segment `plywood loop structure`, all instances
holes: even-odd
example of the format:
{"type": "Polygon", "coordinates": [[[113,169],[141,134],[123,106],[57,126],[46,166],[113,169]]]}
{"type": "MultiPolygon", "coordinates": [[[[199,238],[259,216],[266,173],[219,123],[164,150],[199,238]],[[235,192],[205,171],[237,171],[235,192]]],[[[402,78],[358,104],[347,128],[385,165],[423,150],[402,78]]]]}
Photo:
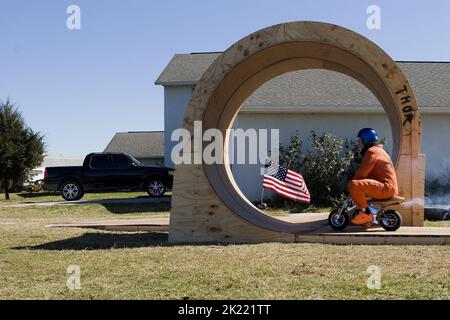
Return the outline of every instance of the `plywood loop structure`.
{"type": "MultiPolygon", "coordinates": [[[[208,68],[197,85],[187,109],[183,126],[194,134],[194,121],[202,121],[204,131],[210,128],[218,128],[225,135],[223,164],[182,164],[177,166],[175,173],[169,236],[170,242],[201,242],[216,241],[231,242],[296,241],[306,226],[280,220],[267,216],[252,204],[240,191],[232,175],[228,161],[228,137],[226,133],[244,100],[266,81],[287,72],[308,69],[325,69],[340,72],[356,79],[368,88],[378,99],[388,115],[394,139],[393,158],[398,178],[400,195],[407,198],[407,203],[396,209],[402,213],[404,225],[423,226],[424,167],[425,157],[419,153],[421,138],[421,121],[416,100],[407,79],[393,60],[380,48],[364,37],[352,31],[335,25],[315,22],[292,22],[268,27],[243,38],[228,49],[208,68]]],[[[202,150],[196,151],[192,149],[191,157],[201,157],[202,150]]]]}

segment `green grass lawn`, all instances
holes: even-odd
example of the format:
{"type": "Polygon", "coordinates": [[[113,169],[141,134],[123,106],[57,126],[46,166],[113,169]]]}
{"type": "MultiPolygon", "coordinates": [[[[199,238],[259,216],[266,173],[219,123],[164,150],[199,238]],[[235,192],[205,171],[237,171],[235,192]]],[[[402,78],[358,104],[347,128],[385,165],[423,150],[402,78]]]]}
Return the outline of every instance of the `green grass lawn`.
{"type": "MultiPolygon", "coordinates": [[[[47,223],[76,222],[87,220],[168,216],[170,203],[111,205],[91,204],[44,207],[37,206],[14,208],[0,207],[0,299],[164,299],[203,298],[222,299],[399,299],[450,299],[450,251],[447,246],[345,246],[314,244],[293,244],[271,243],[248,245],[168,245],[166,233],[132,233],[110,232],[73,228],[46,228],[47,223]],[[79,265],[81,272],[81,290],[69,290],[66,285],[68,265],[79,265]],[[368,289],[366,283],[370,275],[366,271],[370,265],[380,266],[382,286],[380,290],[368,289]]],[[[450,226],[447,221],[427,224],[450,226]]]]}

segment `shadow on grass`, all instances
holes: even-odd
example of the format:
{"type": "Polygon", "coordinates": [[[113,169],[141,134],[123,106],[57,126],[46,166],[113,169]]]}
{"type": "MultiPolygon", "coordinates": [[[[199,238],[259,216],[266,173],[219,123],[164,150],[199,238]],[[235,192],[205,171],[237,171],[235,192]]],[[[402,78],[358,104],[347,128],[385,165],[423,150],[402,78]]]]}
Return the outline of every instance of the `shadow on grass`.
{"type": "MultiPolygon", "coordinates": [[[[210,241],[191,243],[168,243],[168,232],[135,232],[131,233],[108,231],[101,231],[99,232],[87,232],[79,236],[75,237],[51,242],[32,246],[26,246],[14,247],[15,250],[54,250],[58,251],[69,250],[94,250],[117,249],[134,248],[157,247],[197,246],[206,246],[251,245],[258,244],[258,242],[252,242],[230,241],[226,240],[210,241]]],[[[323,232],[325,227],[327,232],[332,233],[341,233],[338,231],[334,231],[330,228],[326,226],[326,222],[322,221],[316,221],[301,223],[302,234],[313,234],[319,232],[323,232]]],[[[349,231],[364,231],[365,228],[354,227],[349,231]]],[[[293,238],[292,242],[295,242],[293,238]]]]}
{"type": "Polygon", "coordinates": [[[102,204],[108,212],[115,214],[119,214],[142,213],[146,213],[153,212],[151,213],[162,212],[166,212],[170,211],[171,207],[171,202],[156,202],[154,203],[102,203],[102,204]]]}
{"type": "Polygon", "coordinates": [[[100,232],[96,233],[89,232],[77,237],[55,241],[43,244],[31,246],[22,246],[11,248],[15,250],[44,250],[59,251],[72,250],[72,251],[121,249],[138,248],[165,247],[194,246],[215,246],[244,245],[252,245],[258,243],[244,243],[237,242],[233,244],[224,242],[216,241],[189,243],[168,243],[168,232],[162,232],[128,233],[104,233],[100,232]]]}
{"type": "Polygon", "coordinates": [[[136,248],[166,246],[169,246],[168,239],[168,233],[160,232],[148,232],[146,233],[85,233],[80,236],[33,246],[24,246],[12,248],[16,250],[54,250],[58,251],[63,250],[91,250],[136,248]]]}
{"type": "Polygon", "coordinates": [[[21,192],[16,195],[22,198],[36,198],[50,196],[55,196],[60,194],[57,192],[21,192]]]}
{"type": "MultiPolygon", "coordinates": [[[[255,245],[259,242],[249,242],[233,241],[229,242],[223,241],[210,241],[191,243],[168,243],[168,232],[138,232],[134,233],[99,231],[101,232],[87,232],[79,236],[32,246],[22,246],[11,248],[15,250],[53,250],[57,251],[72,250],[78,251],[89,250],[100,250],[117,249],[138,248],[167,247],[192,246],[217,246],[240,245],[255,245]]],[[[309,234],[321,233],[325,227],[327,233],[333,233],[338,234],[342,231],[335,231],[325,226],[323,221],[317,221],[313,222],[306,222],[301,224],[304,229],[302,233],[306,235],[309,234]]],[[[353,226],[347,230],[353,232],[366,231],[364,227],[353,226]]],[[[384,231],[379,232],[381,235],[384,231]]],[[[291,242],[295,242],[293,239],[291,242]]]]}

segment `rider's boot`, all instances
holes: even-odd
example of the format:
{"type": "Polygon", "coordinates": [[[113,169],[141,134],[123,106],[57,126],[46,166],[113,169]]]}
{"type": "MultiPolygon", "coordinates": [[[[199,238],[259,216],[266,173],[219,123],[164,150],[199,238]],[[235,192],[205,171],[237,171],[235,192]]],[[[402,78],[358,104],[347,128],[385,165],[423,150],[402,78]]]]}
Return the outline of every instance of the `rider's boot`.
{"type": "Polygon", "coordinates": [[[360,210],[358,214],[351,220],[351,223],[357,225],[364,225],[372,223],[373,220],[372,215],[369,210],[367,213],[364,211],[360,210]]]}

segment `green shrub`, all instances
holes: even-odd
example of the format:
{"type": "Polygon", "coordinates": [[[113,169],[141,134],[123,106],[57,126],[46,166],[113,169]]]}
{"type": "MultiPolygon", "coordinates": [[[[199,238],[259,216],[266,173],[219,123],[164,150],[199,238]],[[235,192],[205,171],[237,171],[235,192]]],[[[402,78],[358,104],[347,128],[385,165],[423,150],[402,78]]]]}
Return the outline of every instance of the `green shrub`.
{"type": "MultiPolygon", "coordinates": [[[[311,131],[308,141],[308,148],[303,148],[304,144],[299,136],[298,132],[291,136],[289,146],[280,146],[280,163],[295,171],[300,172],[304,178],[311,195],[311,204],[318,206],[335,206],[343,200],[347,182],[353,175],[356,170],[361,159],[360,153],[356,152],[357,148],[356,143],[348,139],[344,140],[329,133],[323,133],[319,135],[315,132],[311,131]]],[[[273,202],[284,206],[299,206],[295,202],[278,198],[273,202]]]]}

